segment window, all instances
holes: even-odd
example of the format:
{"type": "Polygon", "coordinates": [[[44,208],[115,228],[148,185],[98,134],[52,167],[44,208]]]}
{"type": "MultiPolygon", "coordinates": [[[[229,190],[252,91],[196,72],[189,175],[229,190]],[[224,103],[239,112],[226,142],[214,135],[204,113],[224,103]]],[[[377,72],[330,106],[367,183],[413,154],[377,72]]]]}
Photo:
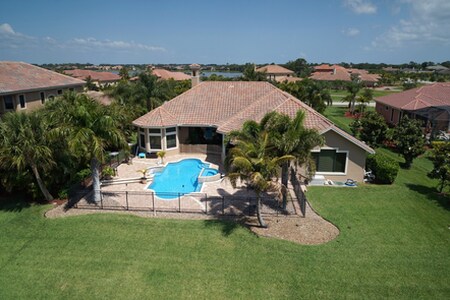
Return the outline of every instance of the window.
{"type": "Polygon", "coordinates": [[[153,150],[161,150],[162,148],[162,144],[161,140],[162,138],[161,133],[161,129],[159,128],[150,128],[148,129],[149,135],[150,149],[153,150]]]}
{"type": "Polygon", "coordinates": [[[74,88],[69,88],[69,91],[73,92],[74,90],[74,88]]]}
{"type": "Polygon", "coordinates": [[[56,97],[53,95],[49,95],[48,98],[48,100],[52,100],[56,97]]]}
{"type": "Polygon", "coordinates": [[[392,109],[391,111],[390,122],[393,122],[394,118],[394,113],[395,109],[392,109]]]}
{"type": "Polygon", "coordinates": [[[149,138],[150,144],[150,148],[156,150],[161,150],[161,137],[160,135],[156,135],[154,136],[150,135],[149,138]]]}
{"type": "Polygon", "coordinates": [[[140,136],[140,141],[139,139],[140,143],[140,147],[144,149],[146,148],[145,141],[145,135],[143,134],[138,135],[140,136]]]}
{"type": "Polygon", "coordinates": [[[14,100],[12,95],[5,95],[7,96],[3,96],[5,110],[14,110],[14,100]]]}
{"type": "Polygon", "coordinates": [[[61,90],[57,90],[57,94],[60,95],[62,94],[62,90],[60,89],[61,90]]]}
{"type": "Polygon", "coordinates": [[[43,104],[45,103],[45,93],[44,92],[40,92],[40,97],[42,105],[43,104]]]}
{"type": "Polygon", "coordinates": [[[389,110],[389,106],[385,106],[385,109],[386,111],[389,110]]]}
{"type": "Polygon", "coordinates": [[[329,150],[325,150],[323,149],[319,152],[312,152],[313,159],[315,160],[317,172],[336,173],[345,173],[346,168],[347,152],[339,152],[335,149],[329,150]]]}
{"type": "Polygon", "coordinates": [[[167,146],[166,144],[167,149],[176,148],[177,146],[177,142],[176,127],[170,127],[172,128],[167,128],[165,129],[166,135],[166,140],[167,146]]]}
{"type": "Polygon", "coordinates": [[[19,95],[19,101],[21,110],[22,109],[26,108],[26,103],[25,96],[23,95],[19,95]]]}

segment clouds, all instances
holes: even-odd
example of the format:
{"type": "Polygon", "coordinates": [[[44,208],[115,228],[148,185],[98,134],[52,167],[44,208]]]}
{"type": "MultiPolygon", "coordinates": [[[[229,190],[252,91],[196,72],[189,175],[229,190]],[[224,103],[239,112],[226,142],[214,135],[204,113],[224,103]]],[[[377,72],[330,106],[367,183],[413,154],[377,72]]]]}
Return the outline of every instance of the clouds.
{"type": "Polygon", "coordinates": [[[377,7],[372,3],[368,0],[344,0],[343,2],[344,6],[348,8],[353,12],[357,14],[375,14],[377,11],[377,7]]]}
{"type": "Polygon", "coordinates": [[[60,41],[48,36],[41,38],[29,36],[15,31],[11,25],[5,22],[4,24],[0,24],[0,48],[9,49],[21,49],[22,51],[29,50],[33,51],[37,48],[46,49],[60,50],[83,51],[81,52],[90,51],[105,52],[105,54],[112,54],[116,52],[138,53],[159,52],[163,52],[167,51],[163,47],[148,45],[131,41],[109,40],[110,39],[100,40],[92,37],[86,38],[76,38],[65,41],[60,41]]]}
{"type": "Polygon", "coordinates": [[[393,48],[400,47],[410,43],[431,43],[441,45],[450,45],[450,1],[446,0],[430,0],[426,1],[418,0],[404,0],[400,2],[409,10],[408,18],[399,20],[398,23],[390,27],[388,31],[376,38],[372,43],[373,47],[393,48]]]}
{"type": "Polygon", "coordinates": [[[343,30],[342,29],[342,33],[347,36],[350,37],[354,37],[360,34],[360,30],[356,28],[348,28],[343,30]]]}

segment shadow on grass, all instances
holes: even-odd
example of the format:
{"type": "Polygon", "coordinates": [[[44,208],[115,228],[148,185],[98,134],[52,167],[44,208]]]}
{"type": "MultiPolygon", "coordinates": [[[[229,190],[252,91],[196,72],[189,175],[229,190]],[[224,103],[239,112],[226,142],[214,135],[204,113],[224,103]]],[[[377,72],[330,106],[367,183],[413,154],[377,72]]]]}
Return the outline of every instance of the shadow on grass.
{"type": "Polygon", "coordinates": [[[413,184],[405,184],[408,188],[425,196],[431,201],[435,202],[443,208],[447,210],[450,210],[450,197],[447,193],[447,195],[441,194],[438,193],[435,188],[421,185],[413,184]]]}
{"type": "Polygon", "coordinates": [[[20,212],[24,209],[30,207],[30,203],[26,201],[23,195],[0,195],[0,211],[15,212],[20,212]]]}
{"type": "Polygon", "coordinates": [[[239,219],[235,218],[234,220],[205,220],[204,222],[204,226],[208,228],[212,227],[215,228],[220,228],[222,235],[227,236],[231,235],[235,230],[241,227],[242,227],[242,225],[239,219]]]}

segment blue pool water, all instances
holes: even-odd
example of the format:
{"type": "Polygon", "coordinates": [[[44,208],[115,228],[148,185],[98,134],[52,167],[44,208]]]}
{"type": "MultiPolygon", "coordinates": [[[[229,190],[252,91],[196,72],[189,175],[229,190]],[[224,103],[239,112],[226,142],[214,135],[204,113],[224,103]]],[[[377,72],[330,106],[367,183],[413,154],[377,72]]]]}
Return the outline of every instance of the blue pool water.
{"type": "Polygon", "coordinates": [[[205,168],[200,176],[205,176],[205,177],[209,176],[213,176],[217,174],[218,174],[219,171],[217,169],[209,168],[205,168]]]}
{"type": "Polygon", "coordinates": [[[168,163],[161,173],[156,173],[154,177],[153,182],[148,188],[154,190],[157,196],[164,199],[172,199],[177,198],[177,193],[186,194],[201,191],[202,184],[198,182],[198,177],[203,167],[208,169],[209,165],[204,163],[198,159],[185,159],[175,163],[168,163]]]}

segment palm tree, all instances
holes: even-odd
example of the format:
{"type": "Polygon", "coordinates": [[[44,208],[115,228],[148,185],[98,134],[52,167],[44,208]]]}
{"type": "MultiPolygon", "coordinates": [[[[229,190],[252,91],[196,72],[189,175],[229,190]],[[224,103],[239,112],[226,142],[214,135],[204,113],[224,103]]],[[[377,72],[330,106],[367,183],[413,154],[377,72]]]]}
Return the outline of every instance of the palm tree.
{"type": "Polygon", "coordinates": [[[253,121],[245,122],[241,131],[235,131],[230,133],[228,138],[231,140],[235,147],[228,152],[225,164],[227,169],[228,177],[233,187],[236,187],[238,180],[247,184],[247,186],[253,189],[257,195],[257,200],[256,209],[258,221],[261,227],[267,227],[262,217],[260,209],[261,205],[261,194],[265,192],[272,191],[281,192],[280,185],[273,179],[278,177],[279,169],[279,165],[286,161],[292,160],[292,156],[276,157],[273,156],[273,150],[269,142],[269,135],[267,131],[262,130],[259,124],[253,121]]]}
{"type": "Polygon", "coordinates": [[[52,158],[52,152],[48,145],[46,138],[46,133],[48,129],[48,123],[36,113],[27,114],[22,112],[17,113],[8,113],[3,116],[0,122],[0,135],[3,139],[0,139],[0,167],[6,169],[14,169],[20,172],[30,168],[42,193],[47,201],[53,200],[53,197],[48,190],[40,174],[40,170],[46,170],[55,163],[52,158]]]}
{"type": "Polygon", "coordinates": [[[341,100],[344,102],[349,102],[349,110],[352,115],[353,113],[354,115],[356,98],[358,93],[361,88],[361,84],[359,83],[357,78],[352,73],[352,81],[348,83],[348,84],[346,88],[349,93],[349,94],[341,100]]]}
{"type": "Polygon", "coordinates": [[[105,161],[106,153],[107,149],[127,148],[127,144],[125,136],[119,126],[123,120],[123,116],[119,114],[114,114],[115,110],[106,107],[99,104],[94,100],[83,94],[70,93],[66,93],[57,101],[51,102],[46,107],[47,114],[49,118],[53,123],[53,127],[50,132],[52,137],[56,139],[65,140],[70,153],[80,160],[89,160],[92,173],[94,196],[96,202],[100,201],[100,179],[99,170],[101,163],[105,161]]]}
{"type": "MultiPolygon", "coordinates": [[[[287,188],[289,176],[289,167],[291,161],[295,161],[296,165],[304,166],[305,164],[308,168],[312,163],[311,150],[317,146],[321,146],[323,143],[323,137],[314,129],[308,129],[304,127],[304,122],[305,116],[304,112],[299,110],[293,120],[288,116],[276,112],[272,112],[265,115],[261,122],[261,126],[269,133],[270,139],[276,153],[275,155],[279,157],[284,157],[289,156],[293,159],[288,161],[283,161],[282,166],[281,179],[281,183],[283,187],[287,188]]],[[[283,208],[286,208],[287,200],[286,188],[283,197],[283,208]]]]}
{"type": "Polygon", "coordinates": [[[158,79],[156,76],[146,73],[141,73],[139,76],[139,81],[136,87],[136,95],[142,99],[145,99],[146,101],[147,110],[150,111],[160,105],[162,101],[160,100],[161,92],[158,83],[158,79]]]}
{"type": "Polygon", "coordinates": [[[356,99],[358,102],[360,107],[360,111],[363,113],[365,109],[366,105],[368,105],[373,99],[373,90],[369,89],[364,89],[361,95],[356,99]]]}

